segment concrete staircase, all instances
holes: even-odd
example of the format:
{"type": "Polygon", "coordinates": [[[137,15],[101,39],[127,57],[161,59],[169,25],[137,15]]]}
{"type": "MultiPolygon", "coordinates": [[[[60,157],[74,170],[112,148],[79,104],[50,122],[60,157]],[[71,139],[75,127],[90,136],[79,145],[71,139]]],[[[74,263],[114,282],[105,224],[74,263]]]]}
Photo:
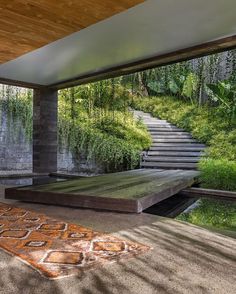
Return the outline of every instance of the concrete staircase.
{"type": "Polygon", "coordinates": [[[175,169],[192,170],[197,169],[197,164],[199,161],[200,157],[204,155],[205,145],[199,143],[194,139],[192,138],[191,134],[171,124],[165,120],[161,120],[153,117],[149,114],[141,111],[134,111],[135,118],[141,118],[148,129],[151,135],[152,139],[152,144],[150,148],[147,152],[143,152],[141,163],[141,168],[152,168],[171,169],[175,169]]]}

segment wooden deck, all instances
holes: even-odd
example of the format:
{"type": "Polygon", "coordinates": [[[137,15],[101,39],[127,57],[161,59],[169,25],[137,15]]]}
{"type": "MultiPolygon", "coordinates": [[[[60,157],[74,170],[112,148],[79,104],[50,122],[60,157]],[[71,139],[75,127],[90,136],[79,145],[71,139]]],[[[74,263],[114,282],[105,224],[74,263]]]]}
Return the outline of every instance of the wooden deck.
{"type": "Polygon", "coordinates": [[[37,185],[6,189],[5,194],[5,198],[33,202],[58,205],[62,205],[88,208],[140,213],[145,209],[177,193],[183,189],[192,185],[200,172],[195,171],[148,169],[141,169],[117,173],[102,175],[94,177],[82,178],[66,181],[41,185],[37,185]]]}

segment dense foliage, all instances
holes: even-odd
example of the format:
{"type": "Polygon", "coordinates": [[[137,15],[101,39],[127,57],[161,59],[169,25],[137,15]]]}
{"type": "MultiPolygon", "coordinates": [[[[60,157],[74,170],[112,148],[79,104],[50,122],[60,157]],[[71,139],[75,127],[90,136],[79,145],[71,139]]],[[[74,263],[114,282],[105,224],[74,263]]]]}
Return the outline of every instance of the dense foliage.
{"type": "Polygon", "coordinates": [[[221,108],[225,113],[225,115],[229,118],[231,125],[232,125],[236,126],[235,124],[236,118],[236,85],[235,81],[231,80],[226,80],[228,81],[220,81],[216,84],[209,84],[206,86],[210,89],[211,93],[211,98],[219,104],[220,104],[221,108]]]}
{"type": "Polygon", "coordinates": [[[195,59],[153,69],[134,74],[124,78],[127,84],[128,82],[132,91],[132,92],[139,96],[161,96],[165,95],[181,97],[183,100],[202,105],[206,103],[213,105],[220,105],[226,109],[228,108],[230,102],[232,106],[234,103],[231,98],[232,92],[235,92],[236,72],[236,50],[232,50],[226,52],[195,59]]]}
{"type": "MultiPolygon", "coordinates": [[[[59,92],[59,114],[58,118],[59,130],[59,138],[60,146],[70,149],[74,153],[76,153],[78,158],[81,156],[89,161],[94,161],[107,171],[113,171],[134,168],[139,165],[140,154],[142,150],[148,148],[151,143],[151,138],[141,121],[136,121],[128,108],[129,92],[121,85],[120,79],[116,79],[63,90],[59,92]]],[[[3,109],[8,116],[9,131],[11,135],[15,135],[17,140],[17,135],[23,128],[26,132],[29,142],[32,138],[32,91],[8,86],[1,86],[0,110],[3,109]]]]}
{"type": "Polygon", "coordinates": [[[7,123],[8,121],[8,128],[11,132],[13,139],[17,140],[17,135],[23,127],[25,133],[28,140],[31,140],[32,136],[32,103],[33,103],[32,99],[32,95],[33,91],[16,87],[12,87],[4,85],[0,85],[0,120],[1,118],[1,109],[7,113],[8,118],[7,123]]]}
{"type": "Polygon", "coordinates": [[[140,152],[150,146],[151,140],[147,131],[142,122],[135,120],[128,108],[128,99],[129,94],[114,80],[111,88],[104,86],[104,83],[97,83],[61,91],[59,97],[59,133],[60,143],[65,146],[70,146],[70,149],[79,154],[81,153],[85,154],[88,160],[94,159],[99,163],[106,167],[107,171],[135,168],[139,162],[140,152]],[[122,95],[118,92],[122,90],[122,95]]]}

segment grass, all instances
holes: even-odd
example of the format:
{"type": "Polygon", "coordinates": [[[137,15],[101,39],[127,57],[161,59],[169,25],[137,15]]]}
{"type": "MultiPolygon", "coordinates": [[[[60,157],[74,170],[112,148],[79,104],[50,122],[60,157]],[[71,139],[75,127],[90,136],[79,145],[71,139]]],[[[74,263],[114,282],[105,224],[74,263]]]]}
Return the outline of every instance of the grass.
{"type": "Polygon", "coordinates": [[[232,231],[236,232],[236,204],[232,202],[228,201],[215,200],[209,199],[199,199],[197,207],[189,211],[185,212],[181,214],[177,217],[178,220],[185,221],[198,225],[209,228],[214,228],[232,231]]]}
{"type": "Polygon", "coordinates": [[[201,161],[200,160],[199,167],[201,171],[201,175],[200,178],[202,187],[215,189],[219,189],[236,191],[236,162],[230,161],[226,159],[219,159],[217,160],[215,159],[208,158],[201,161]]]}
{"type": "Polygon", "coordinates": [[[199,166],[201,173],[202,186],[209,188],[236,191],[236,130],[230,123],[230,121],[220,107],[203,106],[199,106],[175,97],[164,96],[162,97],[151,97],[143,98],[137,97],[132,100],[132,107],[142,111],[150,112],[153,116],[165,119],[186,130],[192,133],[193,137],[197,139],[200,142],[207,144],[208,147],[206,151],[207,158],[201,160],[199,166]]]}

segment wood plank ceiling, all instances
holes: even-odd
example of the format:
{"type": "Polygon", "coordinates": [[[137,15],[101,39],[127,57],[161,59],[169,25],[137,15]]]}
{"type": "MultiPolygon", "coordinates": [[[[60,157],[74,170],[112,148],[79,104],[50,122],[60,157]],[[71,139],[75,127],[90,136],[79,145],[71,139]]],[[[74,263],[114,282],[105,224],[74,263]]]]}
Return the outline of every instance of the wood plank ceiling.
{"type": "Polygon", "coordinates": [[[143,2],[144,0],[60,0],[0,0],[0,63],[4,63],[20,56],[64,37],[70,34],[83,29],[98,22],[103,20],[143,2]]]}

